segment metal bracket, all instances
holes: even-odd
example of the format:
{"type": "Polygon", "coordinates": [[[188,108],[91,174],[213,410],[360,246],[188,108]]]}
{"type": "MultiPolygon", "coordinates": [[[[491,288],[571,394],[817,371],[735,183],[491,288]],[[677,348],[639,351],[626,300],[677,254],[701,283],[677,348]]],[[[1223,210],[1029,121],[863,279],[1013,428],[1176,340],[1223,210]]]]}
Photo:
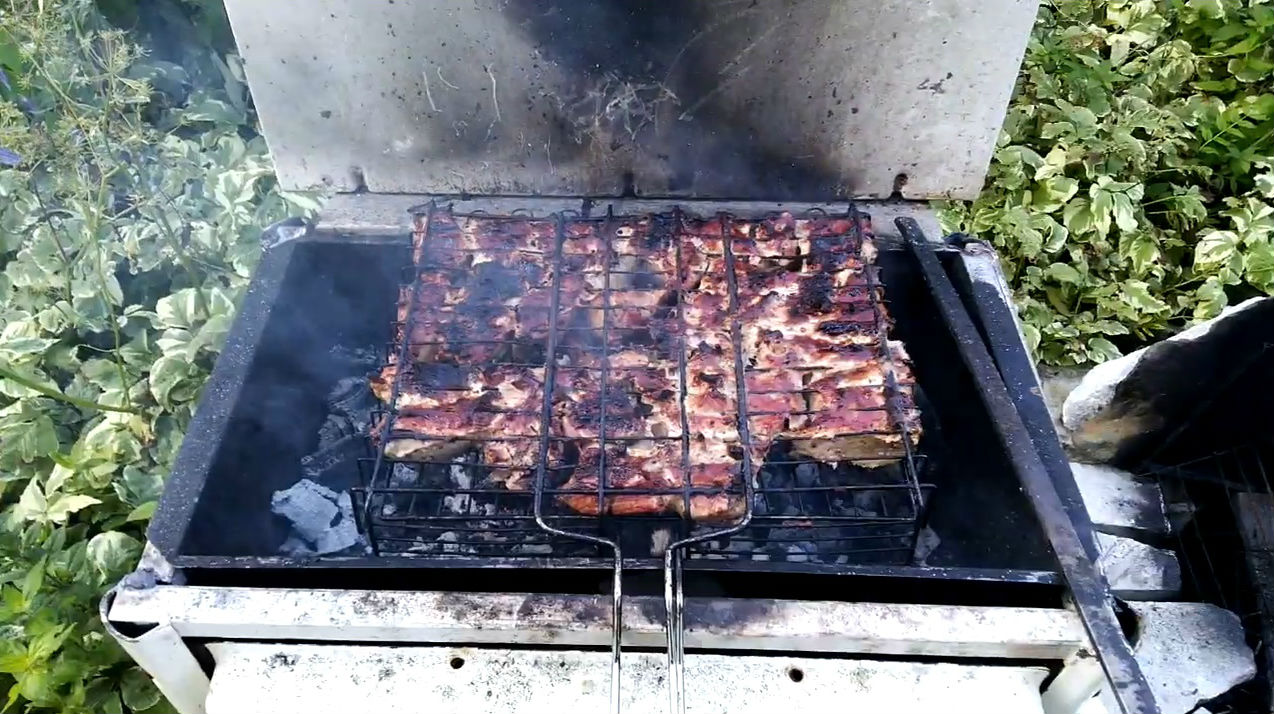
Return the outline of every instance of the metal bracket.
{"type": "Polygon", "coordinates": [[[931,245],[913,219],[897,219],[896,224],[913,254],[994,425],[1011,463],[1051,545],[1114,696],[1125,714],[1157,714],[1159,710],[1116,617],[1107,583],[1088,554],[1018,411],[988,349],[931,245]]]}

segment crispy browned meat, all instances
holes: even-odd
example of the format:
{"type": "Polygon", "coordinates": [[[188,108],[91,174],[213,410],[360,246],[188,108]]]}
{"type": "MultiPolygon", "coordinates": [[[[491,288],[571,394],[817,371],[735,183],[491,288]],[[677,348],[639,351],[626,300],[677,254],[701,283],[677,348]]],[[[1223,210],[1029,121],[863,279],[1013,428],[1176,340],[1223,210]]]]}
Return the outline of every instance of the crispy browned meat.
{"type": "MultiPolygon", "coordinates": [[[[490,441],[522,441],[538,443],[540,430],[540,411],[543,400],[543,369],[502,366],[480,368],[445,365],[413,365],[400,381],[397,410],[385,448],[386,454],[395,458],[419,460],[435,460],[449,458],[466,450],[475,443],[481,444],[490,441]]],[[[377,379],[376,391],[383,392],[386,375],[383,371],[377,379]]],[[[393,365],[384,371],[396,370],[393,365]]]]}
{"type": "MultiPolygon", "coordinates": [[[[791,452],[822,460],[885,463],[900,456],[904,429],[914,440],[920,428],[907,356],[899,343],[879,344],[890,327],[868,225],[831,217],[795,218],[786,213],[752,221],[670,216],[567,221],[560,231],[555,221],[481,217],[456,219],[439,212],[427,240],[415,240],[419,279],[401,298],[397,341],[407,340],[412,363],[403,372],[387,454],[400,458],[445,459],[472,450],[491,468],[491,478],[511,489],[529,489],[547,435],[554,484],[580,493],[557,495],[562,504],[580,513],[629,515],[674,512],[699,520],[730,520],[745,512],[740,486],[755,475],[775,440],[791,439],[791,452]],[[552,318],[559,327],[548,434],[541,435],[544,369],[502,363],[541,364],[552,318]],[[751,473],[744,473],[737,371],[745,374],[751,473]],[[736,364],[732,311],[737,308],[743,364],[736,364]],[[595,492],[605,462],[608,497],[599,507],[595,492]],[[898,399],[886,405],[886,384],[891,378],[900,385],[898,399]],[[553,259],[560,254],[561,273],[554,275],[553,259]]],[[[376,396],[388,401],[400,368],[392,362],[371,381],[376,396]]]]}
{"type": "MultiPolygon", "coordinates": [[[[681,440],[649,440],[620,444],[608,444],[605,453],[605,468],[608,490],[659,491],[664,493],[637,493],[630,495],[607,496],[602,505],[606,512],[616,515],[659,514],[669,509],[676,497],[672,492],[681,488],[681,440]]],[[[596,491],[600,479],[603,452],[595,442],[582,446],[579,460],[569,479],[561,486],[562,490],[596,491]]],[[[594,493],[560,494],[559,499],[572,510],[589,515],[598,515],[599,499],[594,493]]]]}

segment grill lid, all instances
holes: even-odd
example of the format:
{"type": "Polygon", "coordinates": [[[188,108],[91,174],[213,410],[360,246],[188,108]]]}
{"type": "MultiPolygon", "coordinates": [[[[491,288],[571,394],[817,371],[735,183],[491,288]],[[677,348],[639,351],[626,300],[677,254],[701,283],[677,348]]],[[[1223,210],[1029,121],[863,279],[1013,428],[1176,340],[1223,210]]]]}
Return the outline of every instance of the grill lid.
{"type": "Polygon", "coordinates": [[[829,200],[838,197],[973,198],[981,187],[1037,6],[1036,0],[893,2],[719,2],[715,0],[654,4],[632,0],[501,2],[497,0],[369,3],[358,0],[311,0],[305,4],[227,0],[226,4],[282,183],[291,190],[316,186],[389,193],[513,195],[641,195],[677,197],[829,200]]]}

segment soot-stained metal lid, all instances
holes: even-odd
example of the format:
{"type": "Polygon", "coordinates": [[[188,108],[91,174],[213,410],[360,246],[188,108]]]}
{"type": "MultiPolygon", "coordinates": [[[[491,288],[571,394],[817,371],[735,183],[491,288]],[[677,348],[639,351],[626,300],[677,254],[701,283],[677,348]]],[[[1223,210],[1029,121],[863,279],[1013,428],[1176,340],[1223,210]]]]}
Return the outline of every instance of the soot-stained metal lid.
{"type": "Polygon", "coordinates": [[[635,195],[667,197],[828,200],[841,197],[970,198],[980,190],[1038,4],[1036,0],[844,0],[697,0],[654,4],[637,0],[435,0],[431,2],[320,0],[287,3],[227,0],[226,4],[281,180],[288,189],[325,185],[343,191],[500,195],[635,195]]]}

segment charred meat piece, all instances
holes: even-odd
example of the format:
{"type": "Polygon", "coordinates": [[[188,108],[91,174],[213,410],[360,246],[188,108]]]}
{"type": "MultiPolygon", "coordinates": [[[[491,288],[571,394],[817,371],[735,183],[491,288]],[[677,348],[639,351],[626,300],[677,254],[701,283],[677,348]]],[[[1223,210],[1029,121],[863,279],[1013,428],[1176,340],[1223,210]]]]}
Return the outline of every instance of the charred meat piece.
{"type": "Polygon", "coordinates": [[[791,439],[793,453],[824,461],[848,461],[870,467],[884,465],[897,460],[904,455],[904,438],[909,438],[913,447],[922,432],[907,357],[899,342],[890,342],[890,357],[856,370],[831,369],[813,375],[806,389],[807,410],[805,414],[791,417],[791,427],[784,437],[791,439]],[[892,404],[886,387],[891,377],[898,390],[892,404]]]}
{"type": "Polygon", "coordinates": [[[554,414],[560,426],[562,436],[575,439],[598,439],[604,427],[606,439],[654,438],[659,439],[680,438],[682,432],[678,396],[678,381],[675,365],[634,365],[621,354],[616,356],[615,364],[605,369],[605,404],[602,389],[603,370],[599,368],[559,369],[554,394],[554,414]]]}
{"type": "MultiPolygon", "coordinates": [[[[502,366],[482,368],[450,368],[440,365],[414,365],[401,377],[397,408],[384,449],[387,456],[400,459],[428,461],[451,457],[468,449],[472,444],[490,441],[528,441],[537,444],[540,431],[540,410],[543,400],[543,369],[502,366]]],[[[382,372],[373,390],[383,393],[386,374],[382,372]]]]}
{"type": "Polygon", "coordinates": [[[615,515],[651,515],[667,512],[678,497],[674,492],[682,488],[680,441],[653,440],[633,442],[624,445],[608,444],[604,452],[595,442],[582,446],[579,460],[572,474],[559,488],[564,491],[580,491],[584,493],[562,493],[557,498],[572,510],[587,515],[597,515],[602,511],[615,515]],[[600,504],[596,494],[603,467],[604,454],[607,491],[630,490],[638,493],[619,495],[608,495],[600,504]]]}

